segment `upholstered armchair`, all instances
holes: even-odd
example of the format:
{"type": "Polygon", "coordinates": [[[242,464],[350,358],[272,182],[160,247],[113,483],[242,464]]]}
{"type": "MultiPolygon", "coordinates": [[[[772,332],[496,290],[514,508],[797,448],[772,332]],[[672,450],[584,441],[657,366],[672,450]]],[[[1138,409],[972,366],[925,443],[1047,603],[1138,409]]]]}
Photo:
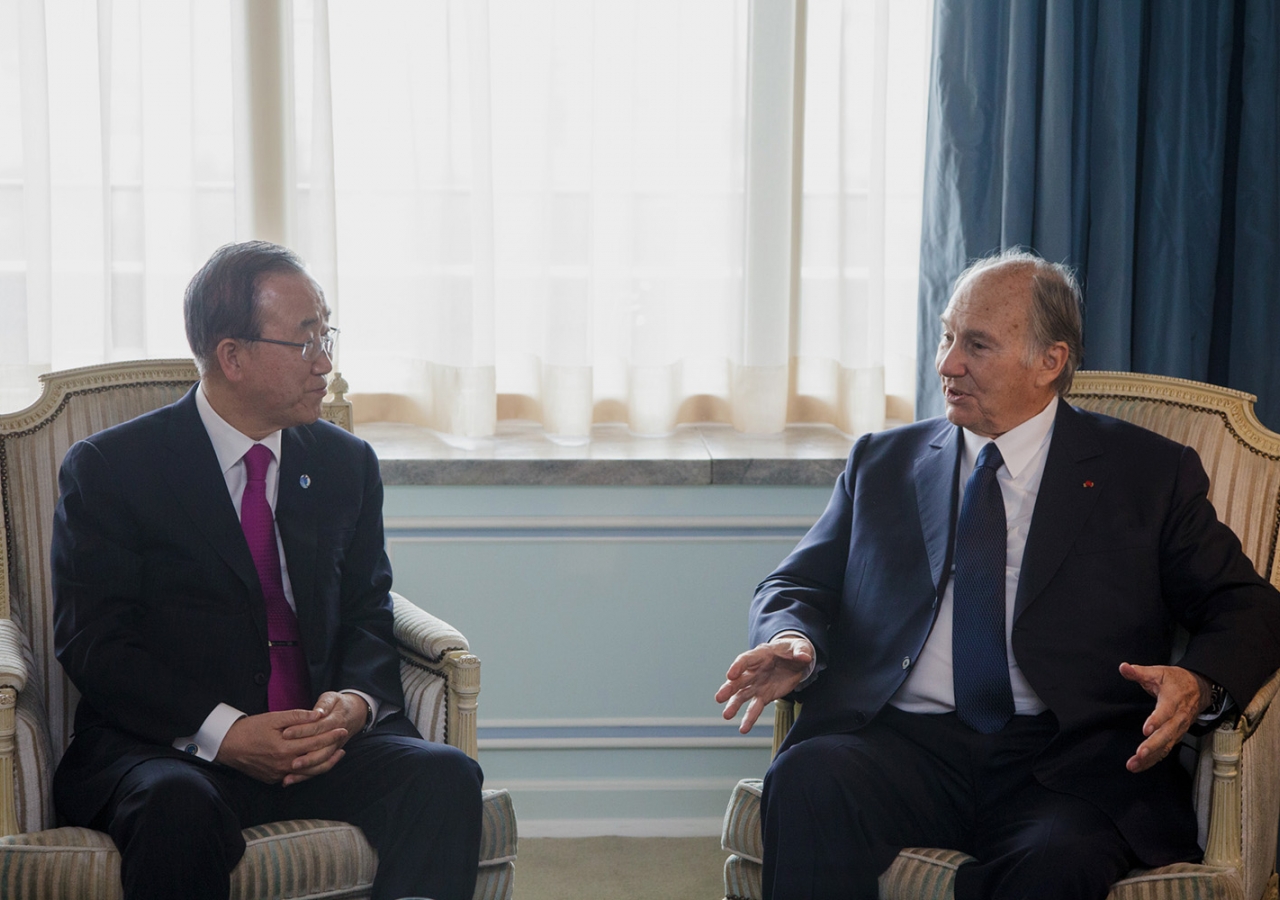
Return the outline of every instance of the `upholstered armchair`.
{"type": "MultiPolygon", "coordinates": [[[[1280,687],[1280,673],[1276,673],[1238,715],[1209,735],[1185,741],[1197,751],[1193,801],[1200,824],[1200,840],[1205,849],[1204,862],[1133,871],[1113,887],[1109,900],[1255,900],[1276,897],[1275,865],[1280,804],[1280,714],[1266,714],[1280,687]]],[[[1077,374],[1069,401],[1075,405],[1135,423],[1197,449],[1211,480],[1210,498],[1220,519],[1233,529],[1257,570],[1280,588],[1280,559],[1277,554],[1277,534],[1280,523],[1280,436],[1263,427],[1253,412],[1254,396],[1197,382],[1128,373],[1084,372],[1077,374]]],[[[744,779],[733,792],[724,822],[721,845],[729,852],[724,877],[726,898],[761,898],[760,779],[744,779]]],[[[883,900],[939,900],[953,896],[954,873],[970,857],[947,849],[911,848],[904,850],[879,880],[883,900]]],[[[775,703],[774,752],[799,712],[791,702],[775,703]]]]}
{"type": "MultiPolygon", "coordinates": [[[[50,543],[59,465],[69,446],[78,439],[178,399],[198,378],[190,360],[158,360],[90,367],[42,376],[43,394],[31,408],[0,418],[0,473],[4,516],[0,524],[0,556],[6,576],[0,583],[0,836],[0,897],[28,900],[113,900],[121,895],[119,856],[108,835],[82,828],[57,827],[50,791],[52,774],[69,741],[77,694],[53,654],[50,543]]],[[[359,829],[340,822],[309,820],[275,823],[246,830],[248,851],[232,876],[232,897],[247,900],[286,898],[368,898],[377,857],[359,829]]],[[[395,631],[409,716],[427,739],[452,744],[474,757],[477,752],[475,717],[481,664],[460,632],[395,594],[395,631]]],[[[485,791],[477,900],[510,900],[513,892],[516,824],[507,791],[485,791]]],[[[346,384],[337,376],[332,384],[336,397],[325,408],[325,417],[351,429],[350,405],[340,396],[346,384]]]]}

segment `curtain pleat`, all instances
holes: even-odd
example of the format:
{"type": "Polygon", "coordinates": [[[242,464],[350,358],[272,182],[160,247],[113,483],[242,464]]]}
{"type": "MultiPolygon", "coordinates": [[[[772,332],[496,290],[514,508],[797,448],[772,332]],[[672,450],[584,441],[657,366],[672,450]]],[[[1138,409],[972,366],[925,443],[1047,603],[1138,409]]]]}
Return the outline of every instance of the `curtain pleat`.
{"type": "Polygon", "coordinates": [[[1280,261],[1271,249],[1278,245],[1276,15],[1272,5],[1254,0],[1109,3],[1096,0],[1043,0],[1035,3],[938,0],[929,108],[920,298],[918,418],[941,413],[942,406],[931,362],[952,281],[970,260],[1018,244],[1077,268],[1085,294],[1086,367],[1138,371],[1205,380],[1225,371],[1228,385],[1259,394],[1261,415],[1280,420],[1280,368],[1271,349],[1280,335],[1280,317],[1274,311],[1280,261]],[[1242,72],[1239,100],[1230,89],[1233,59],[1242,72]]]}

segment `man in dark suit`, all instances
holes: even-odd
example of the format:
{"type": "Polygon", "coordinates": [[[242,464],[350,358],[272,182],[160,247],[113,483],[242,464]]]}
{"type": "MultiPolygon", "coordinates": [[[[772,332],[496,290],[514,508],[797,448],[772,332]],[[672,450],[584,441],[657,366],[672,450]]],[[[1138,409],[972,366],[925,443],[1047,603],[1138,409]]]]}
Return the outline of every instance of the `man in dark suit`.
{"type": "Polygon", "coordinates": [[[120,849],[125,898],[227,898],[230,873],[245,851],[240,829],[274,820],[301,818],[340,819],[360,826],[379,854],[373,897],[425,896],[469,900],[474,887],[479,847],[481,773],[476,763],[454,748],[424,741],[406,717],[392,629],[391,574],[383,544],[382,489],[377,460],[368,444],[319,419],[334,336],[321,291],[291,251],[252,241],[219,249],[188,286],[185,302],[186,331],[202,377],[183,400],[75,444],[62,465],[52,545],[56,654],[80,693],[74,737],[54,777],[55,804],[67,823],[108,831],[120,849]]]}
{"type": "Polygon", "coordinates": [[[1016,250],[978,262],[960,277],[945,313],[937,361],[947,416],[860,438],[824,514],[788,558],[759,586],[751,608],[751,649],[734,660],[717,695],[728,719],[746,705],[741,730],[748,731],[768,701],[791,695],[804,707],[765,779],[762,806],[765,898],[877,897],[877,877],[905,846],[946,846],[975,856],[955,876],[957,900],[1034,897],[1097,900],[1133,865],[1153,866],[1199,857],[1188,775],[1172,752],[1192,724],[1211,722],[1233,698],[1246,703],[1280,662],[1280,597],[1254,570],[1207,500],[1208,480],[1195,452],[1134,426],[1074,409],[1062,400],[1082,355],[1079,292],[1069,270],[1016,250]],[[1191,632],[1184,656],[1170,666],[1174,622],[1191,632]]]}

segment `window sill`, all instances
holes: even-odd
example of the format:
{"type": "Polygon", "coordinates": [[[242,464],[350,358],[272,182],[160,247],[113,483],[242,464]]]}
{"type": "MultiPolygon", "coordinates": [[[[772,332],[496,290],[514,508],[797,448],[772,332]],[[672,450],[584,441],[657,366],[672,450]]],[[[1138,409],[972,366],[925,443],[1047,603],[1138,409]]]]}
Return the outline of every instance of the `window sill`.
{"type": "Polygon", "coordinates": [[[359,424],[355,431],[372,445],[380,458],[383,481],[388,485],[755,485],[830,486],[841,471],[855,439],[828,425],[794,425],[776,435],[745,435],[724,424],[681,425],[673,434],[661,437],[636,437],[622,424],[596,425],[589,440],[574,444],[550,439],[536,422],[502,420],[494,437],[470,439],[442,434],[417,426],[383,422],[359,424]]]}

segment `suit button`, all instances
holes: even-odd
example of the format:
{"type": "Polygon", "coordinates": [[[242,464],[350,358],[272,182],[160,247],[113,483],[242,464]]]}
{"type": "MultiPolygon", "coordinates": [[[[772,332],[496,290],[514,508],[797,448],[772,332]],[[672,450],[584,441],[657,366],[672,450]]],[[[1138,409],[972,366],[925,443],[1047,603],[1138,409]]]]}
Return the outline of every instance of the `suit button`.
{"type": "Polygon", "coordinates": [[[264,673],[259,672],[254,675],[254,683],[259,686],[267,685],[268,680],[268,676],[264,673]]]}
{"type": "Polygon", "coordinates": [[[860,725],[864,723],[866,717],[864,713],[860,712],[855,712],[852,717],[854,723],[860,725]]]}
{"type": "Polygon", "coordinates": [[[904,670],[910,667],[911,663],[911,660],[909,656],[903,658],[901,666],[904,670]]]}

